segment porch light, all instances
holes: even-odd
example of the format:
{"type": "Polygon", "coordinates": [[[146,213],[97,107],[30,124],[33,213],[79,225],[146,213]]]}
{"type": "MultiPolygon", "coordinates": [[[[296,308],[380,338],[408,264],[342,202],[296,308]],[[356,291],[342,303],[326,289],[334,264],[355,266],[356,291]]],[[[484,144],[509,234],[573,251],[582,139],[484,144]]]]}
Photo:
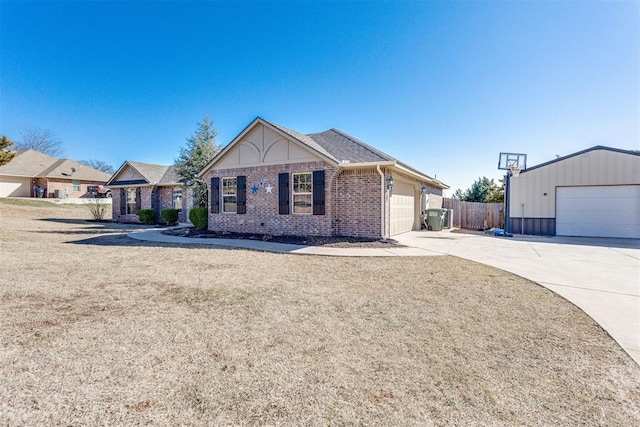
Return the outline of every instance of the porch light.
{"type": "Polygon", "coordinates": [[[394,185],[394,180],[392,176],[388,176],[386,179],[386,183],[387,189],[392,190],[394,185]]]}

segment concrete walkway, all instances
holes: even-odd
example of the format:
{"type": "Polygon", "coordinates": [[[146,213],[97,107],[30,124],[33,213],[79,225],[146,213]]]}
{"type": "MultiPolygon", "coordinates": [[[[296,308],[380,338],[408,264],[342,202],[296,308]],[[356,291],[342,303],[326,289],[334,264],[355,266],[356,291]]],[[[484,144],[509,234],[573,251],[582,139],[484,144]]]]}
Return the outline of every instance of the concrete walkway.
{"type": "Polygon", "coordinates": [[[190,238],[162,235],[159,229],[149,231],[135,232],[128,235],[135,239],[154,242],[183,244],[199,244],[283,253],[336,256],[427,256],[452,255],[502,269],[532,280],[562,296],[579,307],[603,327],[636,362],[640,364],[640,242],[636,239],[573,238],[563,237],[519,237],[509,238],[444,231],[440,232],[414,231],[394,237],[405,247],[375,248],[332,248],[292,245],[249,240],[190,238]]]}

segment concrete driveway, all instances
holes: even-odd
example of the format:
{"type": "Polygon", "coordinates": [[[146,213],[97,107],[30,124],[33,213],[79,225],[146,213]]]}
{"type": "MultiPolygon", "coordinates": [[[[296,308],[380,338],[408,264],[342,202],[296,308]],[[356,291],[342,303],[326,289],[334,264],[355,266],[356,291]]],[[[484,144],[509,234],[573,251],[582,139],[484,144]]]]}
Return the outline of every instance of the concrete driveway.
{"type": "Polygon", "coordinates": [[[415,231],[393,237],[402,244],[422,249],[426,252],[452,255],[496,267],[535,281],[570,301],[579,307],[596,321],[640,364],[640,241],[636,239],[577,238],[565,237],[516,237],[510,238],[445,231],[439,232],[415,231]]]}

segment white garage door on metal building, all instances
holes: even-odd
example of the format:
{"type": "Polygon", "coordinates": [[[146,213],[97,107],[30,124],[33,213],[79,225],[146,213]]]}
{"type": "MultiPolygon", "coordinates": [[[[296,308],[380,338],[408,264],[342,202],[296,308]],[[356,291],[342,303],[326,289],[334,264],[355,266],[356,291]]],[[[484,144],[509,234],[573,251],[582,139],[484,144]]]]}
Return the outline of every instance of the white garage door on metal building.
{"type": "Polygon", "coordinates": [[[413,229],[415,218],[415,190],[413,185],[396,179],[394,184],[390,201],[390,236],[410,231],[413,229]]]}
{"type": "Polygon", "coordinates": [[[30,197],[30,188],[31,178],[27,177],[17,177],[3,176],[0,183],[0,197],[30,197]]]}
{"type": "Polygon", "coordinates": [[[640,185],[622,185],[620,186],[593,186],[571,187],[558,187],[556,195],[556,234],[565,236],[640,238],[640,185]]]}

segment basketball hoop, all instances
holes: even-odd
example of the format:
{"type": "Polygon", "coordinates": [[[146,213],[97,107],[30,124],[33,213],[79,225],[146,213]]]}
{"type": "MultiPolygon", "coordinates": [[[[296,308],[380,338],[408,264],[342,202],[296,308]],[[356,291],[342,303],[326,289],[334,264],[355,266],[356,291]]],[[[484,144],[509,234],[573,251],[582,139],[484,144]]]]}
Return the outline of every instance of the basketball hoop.
{"type": "Polygon", "coordinates": [[[508,167],[513,177],[518,177],[521,171],[522,167],[518,164],[514,164],[508,167]]]}

